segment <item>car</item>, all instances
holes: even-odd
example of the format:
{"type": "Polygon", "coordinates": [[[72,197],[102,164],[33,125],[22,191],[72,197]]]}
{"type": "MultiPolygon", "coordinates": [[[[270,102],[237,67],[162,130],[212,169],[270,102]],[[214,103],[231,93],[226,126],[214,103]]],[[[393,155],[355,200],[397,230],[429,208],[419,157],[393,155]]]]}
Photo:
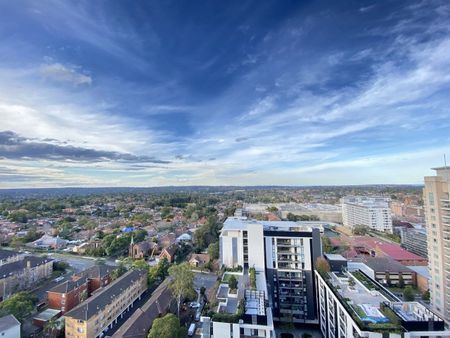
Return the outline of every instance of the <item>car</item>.
{"type": "Polygon", "coordinates": [[[196,327],[196,324],[194,323],[192,323],[189,328],[188,332],[188,336],[191,337],[194,335],[196,327]]]}
{"type": "Polygon", "coordinates": [[[200,307],[200,303],[196,302],[191,302],[190,304],[189,302],[189,307],[194,309],[195,307],[195,309],[200,307]]]}
{"type": "Polygon", "coordinates": [[[63,278],[65,277],[61,276],[56,278],[55,277],[54,282],[58,282],[57,283],[65,279],[63,278]]]}

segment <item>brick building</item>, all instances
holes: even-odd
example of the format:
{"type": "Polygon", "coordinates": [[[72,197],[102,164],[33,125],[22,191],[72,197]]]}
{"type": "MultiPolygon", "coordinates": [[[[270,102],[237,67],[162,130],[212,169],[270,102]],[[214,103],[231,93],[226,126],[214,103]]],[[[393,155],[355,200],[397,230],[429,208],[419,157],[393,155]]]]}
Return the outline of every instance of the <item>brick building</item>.
{"type": "Polygon", "coordinates": [[[123,318],[123,314],[131,309],[136,301],[141,298],[142,294],[147,290],[147,272],[143,270],[130,270],[94,295],[65,314],[65,332],[66,338],[86,338],[103,337],[117,322],[121,318],[123,318]]]}
{"type": "Polygon", "coordinates": [[[69,311],[80,303],[88,297],[88,289],[89,281],[86,277],[82,277],[75,281],[69,280],[62,283],[58,285],[47,291],[48,305],[49,308],[57,310],[61,310],[63,314],[64,313],[69,311]]]}

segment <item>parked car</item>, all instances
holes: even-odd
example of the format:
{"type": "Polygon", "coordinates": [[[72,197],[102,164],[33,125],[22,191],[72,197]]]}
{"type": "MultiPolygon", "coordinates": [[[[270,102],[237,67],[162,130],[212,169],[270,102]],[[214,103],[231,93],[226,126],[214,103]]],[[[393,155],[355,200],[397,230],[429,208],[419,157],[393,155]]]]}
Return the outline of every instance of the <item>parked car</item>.
{"type": "Polygon", "coordinates": [[[190,304],[189,302],[189,307],[192,308],[198,308],[200,307],[200,303],[196,302],[191,302],[190,304]]]}
{"type": "Polygon", "coordinates": [[[191,337],[194,335],[196,327],[196,324],[194,323],[192,323],[189,328],[188,332],[188,336],[191,337]]]}

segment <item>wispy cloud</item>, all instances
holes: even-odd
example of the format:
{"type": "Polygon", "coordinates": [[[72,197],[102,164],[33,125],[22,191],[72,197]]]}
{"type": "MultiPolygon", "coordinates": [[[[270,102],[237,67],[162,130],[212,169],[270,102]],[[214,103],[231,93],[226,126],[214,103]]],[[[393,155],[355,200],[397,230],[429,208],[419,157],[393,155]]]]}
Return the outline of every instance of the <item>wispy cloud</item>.
{"type": "MultiPolygon", "coordinates": [[[[192,7],[193,12],[181,13],[173,4],[122,7],[82,1],[77,3],[42,2],[22,13],[29,25],[0,46],[3,58],[0,64],[0,167],[8,185],[66,185],[77,181],[82,185],[247,184],[312,184],[365,183],[395,182],[420,182],[426,170],[440,160],[438,153],[449,142],[450,116],[448,93],[450,89],[450,6],[444,2],[433,4],[378,3],[366,6],[339,3],[324,11],[314,7],[289,8],[274,1],[247,12],[253,6],[216,8],[217,17],[197,16],[203,9],[192,7]],[[34,28],[37,37],[28,36],[34,28]],[[412,167],[405,175],[405,165],[412,167]]],[[[12,23],[0,21],[0,29],[12,23]]]]}
{"type": "Polygon", "coordinates": [[[70,68],[59,63],[54,63],[50,64],[41,65],[40,72],[44,78],[60,82],[65,82],[70,83],[74,85],[89,85],[93,82],[91,76],[79,72],[74,68],[70,68]]]}

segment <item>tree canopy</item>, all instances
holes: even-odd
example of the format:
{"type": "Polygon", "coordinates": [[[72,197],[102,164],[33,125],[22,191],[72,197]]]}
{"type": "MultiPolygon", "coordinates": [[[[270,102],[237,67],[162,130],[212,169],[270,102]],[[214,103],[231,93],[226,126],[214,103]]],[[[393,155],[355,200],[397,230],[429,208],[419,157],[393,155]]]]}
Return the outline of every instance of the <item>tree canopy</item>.
{"type": "Polygon", "coordinates": [[[178,313],[179,314],[181,302],[184,298],[194,293],[193,286],[194,288],[194,274],[189,264],[187,262],[178,265],[174,265],[169,268],[169,275],[171,279],[170,287],[176,299],[177,299],[178,313]]]}
{"type": "Polygon", "coordinates": [[[185,336],[185,331],[183,327],[181,327],[179,319],[173,314],[168,313],[164,317],[155,319],[153,323],[152,327],[148,335],[148,338],[181,338],[185,336]]]}
{"type": "Polygon", "coordinates": [[[25,292],[19,292],[14,294],[9,298],[3,301],[0,305],[0,317],[10,314],[14,315],[20,322],[31,313],[33,309],[33,305],[35,298],[27,293],[25,292]]]}

